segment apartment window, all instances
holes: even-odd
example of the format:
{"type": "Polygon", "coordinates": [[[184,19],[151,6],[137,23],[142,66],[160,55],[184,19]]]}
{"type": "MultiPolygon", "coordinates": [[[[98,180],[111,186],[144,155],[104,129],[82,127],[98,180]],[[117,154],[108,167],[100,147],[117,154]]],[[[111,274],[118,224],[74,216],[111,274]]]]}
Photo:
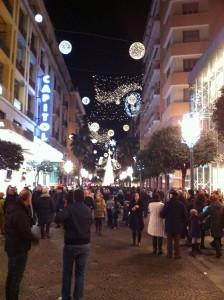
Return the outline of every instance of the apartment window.
{"type": "Polygon", "coordinates": [[[186,72],[188,72],[192,70],[198,59],[184,59],[183,62],[183,70],[186,72]]]}
{"type": "Polygon", "coordinates": [[[200,34],[199,30],[192,30],[190,31],[183,31],[183,42],[196,42],[200,40],[200,34]]]}
{"type": "Polygon", "coordinates": [[[182,10],[183,14],[197,14],[199,11],[199,3],[197,2],[191,2],[189,3],[184,3],[182,6],[182,10]]]}
{"type": "Polygon", "coordinates": [[[23,36],[26,37],[26,30],[27,18],[23,11],[20,9],[19,24],[19,29],[23,36]]]}
{"type": "Polygon", "coordinates": [[[167,96],[167,107],[170,105],[171,101],[170,95],[168,98],[167,96]]]}
{"type": "Polygon", "coordinates": [[[14,119],[13,118],[13,122],[16,126],[21,127],[22,127],[22,124],[17,121],[14,119]]]}
{"type": "Polygon", "coordinates": [[[183,101],[185,102],[189,102],[189,98],[190,96],[189,92],[189,88],[185,88],[183,91],[183,101]]]}
{"type": "Polygon", "coordinates": [[[170,68],[169,68],[166,73],[166,77],[168,78],[170,74],[171,71],[170,68]]]}
{"type": "Polygon", "coordinates": [[[6,114],[4,112],[0,110],[0,117],[1,121],[3,119],[5,119],[6,114]]]}

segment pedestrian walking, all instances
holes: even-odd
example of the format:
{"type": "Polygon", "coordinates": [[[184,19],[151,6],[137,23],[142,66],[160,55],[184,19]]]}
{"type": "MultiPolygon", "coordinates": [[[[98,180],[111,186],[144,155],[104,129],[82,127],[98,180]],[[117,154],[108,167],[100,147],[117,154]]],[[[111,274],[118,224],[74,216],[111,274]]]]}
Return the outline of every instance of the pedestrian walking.
{"type": "Polygon", "coordinates": [[[132,230],[132,234],[133,246],[137,246],[136,245],[140,246],[141,244],[142,231],[144,228],[143,213],[143,209],[144,209],[141,201],[139,193],[136,192],[132,201],[130,204],[130,229],[132,230]],[[137,240],[137,245],[136,242],[136,238],[137,240]]]}
{"type": "Polygon", "coordinates": [[[114,204],[114,200],[112,196],[110,196],[106,203],[107,213],[107,223],[108,227],[113,228],[113,216],[114,204]]]}
{"type": "Polygon", "coordinates": [[[80,300],[84,299],[84,288],[85,272],[87,261],[90,251],[90,230],[92,219],[91,215],[91,211],[84,203],[84,194],[82,190],[78,189],[74,191],[74,202],[69,204],[63,211],[57,214],[58,222],[63,223],[64,225],[64,239],[63,262],[62,290],[62,300],[68,300],[72,299],[76,300],[80,300]],[[73,270],[74,268],[75,280],[75,284],[73,294],[73,299],[71,296],[71,290],[72,276],[73,270]]]}
{"type": "Polygon", "coordinates": [[[8,271],[6,283],[6,300],[19,300],[19,290],[23,275],[26,265],[28,256],[28,252],[31,247],[31,242],[38,243],[38,239],[31,231],[31,220],[28,208],[31,204],[32,195],[27,189],[22,190],[16,203],[16,204],[9,206],[7,210],[5,230],[5,234],[6,238],[5,243],[5,250],[8,256],[8,271]]]}
{"type": "Polygon", "coordinates": [[[162,255],[163,253],[162,247],[163,245],[163,239],[165,236],[165,226],[164,221],[160,216],[160,214],[164,206],[164,204],[161,200],[160,195],[156,192],[153,196],[152,201],[149,205],[148,207],[149,217],[148,230],[148,234],[152,236],[153,248],[153,254],[157,255],[162,255]]]}
{"type": "Polygon", "coordinates": [[[55,206],[53,201],[49,193],[49,192],[48,188],[44,187],[43,186],[41,196],[37,199],[36,203],[35,210],[37,214],[40,227],[41,239],[50,238],[50,226],[53,220],[55,212],[55,206]]]}
{"type": "Polygon", "coordinates": [[[95,222],[96,232],[98,235],[102,235],[102,230],[103,220],[105,219],[106,213],[106,204],[102,194],[99,190],[96,194],[95,205],[94,216],[95,214],[95,222]]]}
{"type": "Polygon", "coordinates": [[[167,235],[167,257],[172,259],[173,255],[173,249],[174,251],[174,258],[177,259],[181,258],[180,251],[180,240],[181,236],[185,230],[187,222],[187,213],[183,202],[179,200],[178,195],[178,194],[175,190],[171,190],[169,193],[170,198],[166,203],[164,207],[161,212],[160,216],[165,219],[165,231],[167,235]]]}
{"type": "Polygon", "coordinates": [[[190,211],[189,230],[189,234],[191,238],[192,249],[190,253],[191,256],[195,257],[197,254],[201,254],[200,248],[201,236],[201,227],[199,215],[198,210],[194,209],[191,209],[190,211]]]}
{"type": "Polygon", "coordinates": [[[220,197],[218,193],[214,192],[213,192],[210,199],[211,203],[205,211],[201,215],[201,220],[203,220],[209,216],[210,218],[210,224],[211,234],[214,239],[213,243],[212,241],[212,246],[215,248],[216,252],[216,258],[220,258],[222,254],[221,249],[221,240],[223,233],[223,229],[224,209],[223,205],[220,201],[220,197]]]}
{"type": "Polygon", "coordinates": [[[5,201],[4,198],[4,193],[0,193],[0,232],[3,236],[5,232],[5,221],[4,206],[5,201]]]}
{"type": "Polygon", "coordinates": [[[112,221],[113,219],[112,225],[113,229],[117,229],[118,227],[118,218],[120,213],[120,209],[121,205],[117,197],[115,197],[114,200],[114,206],[112,212],[112,221]]]}

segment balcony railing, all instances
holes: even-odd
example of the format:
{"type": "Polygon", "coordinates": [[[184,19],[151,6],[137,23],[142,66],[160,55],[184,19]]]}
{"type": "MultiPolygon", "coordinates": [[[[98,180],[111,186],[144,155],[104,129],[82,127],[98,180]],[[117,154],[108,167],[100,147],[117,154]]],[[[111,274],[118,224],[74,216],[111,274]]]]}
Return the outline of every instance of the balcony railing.
{"type": "Polygon", "coordinates": [[[12,16],[13,10],[13,9],[9,1],[7,0],[3,0],[3,2],[10,13],[12,16]]]}
{"type": "Polygon", "coordinates": [[[22,75],[24,75],[25,69],[21,62],[17,61],[16,64],[16,66],[19,71],[22,75]]]}

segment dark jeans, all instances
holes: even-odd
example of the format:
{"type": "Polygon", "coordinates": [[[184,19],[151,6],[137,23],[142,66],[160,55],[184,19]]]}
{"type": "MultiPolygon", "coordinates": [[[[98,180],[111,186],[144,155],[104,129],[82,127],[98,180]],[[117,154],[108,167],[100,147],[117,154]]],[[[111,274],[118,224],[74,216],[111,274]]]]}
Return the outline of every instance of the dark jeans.
{"type": "Polygon", "coordinates": [[[44,238],[46,235],[49,236],[50,228],[50,223],[46,224],[41,224],[40,226],[41,238],[44,238]]]}
{"type": "Polygon", "coordinates": [[[73,269],[74,267],[75,273],[75,285],[73,295],[73,300],[80,300],[84,299],[84,285],[85,269],[90,250],[89,243],[84,245],[65,245],[63,253],[63,268],[62,291],[62,300],[71,300],[71,284],[73,269]]]}
{"type": "Polygon", "coordinates": [[[18,300],[19,294],[19,290],[20,284],[22,280],[23,274],[25,270],[26,265],[28,256],[28,253],[22,253],[24,254],[19,254],[15,256],[9,257],[8,258],[8,273],[6,283],[6,300],[18,300]]]}
{"type": "Polygon", "coordinates": [[[170,259],[173,255],[173,248],[174,250],[174,254],[175,258],[180,258],[180,235],[167,234],[167,250],[168,254],[167,252],[168,257],[170,257],[170,259]]]}
{"type": "Polygon", "coordinates": [[[109,225],[107,226],[112,228],[113,226],[113,216],[112,209],[107,209],[108,224],[109,225]]]}
{"type": "Polygon", "coordinates": [[[138,239],[138,243],[141,243],[142,231],[132,231],[132,233],[133,245],[136,245],[136,236],[138,239]]]}
{"type": "Polygon", "coordinates": [[[217,237],[219,238],[214,237],[214,242],[213,240],[215,251],[216,249],[216,256],[221,256],[221,238],[217,237]]]}
{"type": "Polygon", "coordinates": [[[154,236],[152,237],[153,243],[153,249],[156,253],[157,251],[158,249],[160,253],[161,251],[162,253],[163,238],[164,237],[158,237],[154,236]]]}
{"type": "Polygon", "coordinates": [[[102,232],[102,226],[103,218],[95,218],[96,233],[101,234],[102,232]]]}

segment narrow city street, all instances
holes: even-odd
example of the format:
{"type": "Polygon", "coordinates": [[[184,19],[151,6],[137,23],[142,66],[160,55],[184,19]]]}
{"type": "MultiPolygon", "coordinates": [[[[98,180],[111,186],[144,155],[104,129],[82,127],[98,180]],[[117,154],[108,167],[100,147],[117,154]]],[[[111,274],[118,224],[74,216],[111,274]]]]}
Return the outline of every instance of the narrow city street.
{"type": "MultiPolygon", "coordinates": [[[[196,260],[189,257],[184,249],[183,260],[168,260],[165,256],[161,257],[156,257],[151,254],[150,241],[149,237],[145,233],[143,239],[143,243],[140,248],[131,246],[129,229],[124,226],[115,231],[105,229],[102,237],[97,237],[93,231],[92,236],[92,249],[89,261],[86,284],[85,300],[174,300],[224,300],[224,293],[218,286],[219,281],[223,281],[223,276],[219,276],[219,269],[215,266],[221,264],[209,254],[210,266],[206,264],[207,259],[206,256],[196,260]],[[210,279],[205,270],[211,273],[215,271],[217,268],[216,278],[210,279]]],[[[29,262],[21,288],[21,296],[20,300],[56,300],[60,295],[61,263],[61,257],[63,242],[62,233],[61,229],[52,229],[52,240],[43,240],[38,246],[33,248],[29,258],[29,262]]],[[[4,284],[6,272],[6,257],[3,251],[4,241],[0,240],[0,299],[4,300],[4,284]]]]}

